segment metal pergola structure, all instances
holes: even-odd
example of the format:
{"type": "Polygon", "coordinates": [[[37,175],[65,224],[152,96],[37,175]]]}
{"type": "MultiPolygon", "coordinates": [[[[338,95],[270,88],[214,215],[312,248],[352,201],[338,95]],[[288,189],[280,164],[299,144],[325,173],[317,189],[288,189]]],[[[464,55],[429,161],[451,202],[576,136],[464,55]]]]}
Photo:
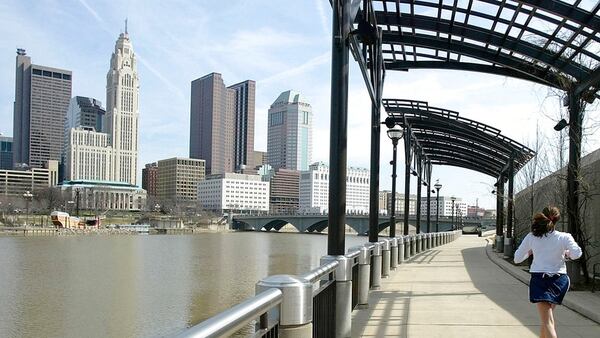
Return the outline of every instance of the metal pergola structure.
{"type": "MultiPolygon", "coordinates": [[[[430,206],[431,190],[431,174],[433,165],[444,165],[465,168],[497,178],[498,182],[509,181],[507,237],[512,237],[512,219],[513,207],[512,200],[514,176],[535,154],[531,149],[501,134],[500,130],[485,124],[459,116],[458,112],[430,106],[427,102],[401,99],[383,99],[383,105],[388,115],[384,123],[390,127],[397,125],[403,128],[406,160],[405,179],[405,196],[410,195],[410,180],[411,172],[415,172],[417,177],[417,201],[416,210],[420,211],[421,185],[427,186],[427,206],[430,206]]],[[[404,212],[404,235],[408,235],[408,213],[404,212]]],[[[504,194],[497,194],[498,205],[503,207],[504,194]]],[[[417,213],[416,232],[420,233],[420,213],[417,213]]],[[[430,212],[428,207],[427,218],[427,232],[430,232],[430,212]]],[[[502,229],[499,217],[496,229],[502,229]]],[[[405,210],[408,210],[408,199],[405,198],[405,210]]]]}
{"type": "MultiPolygon", "coordinates": [[[[332,7],[331,79],[329,209],[328,255],[339,256],[345,253],[346,168],[348,128],[348,81],[350,52],[358,64],[371,100],[371,168],[369,214],[369,242],[377,242],[380,146],[382,93],[386,70],[443,69],[479,72],[522,79],[564,90],[567,95],[569,114],[569,162],[567,172],[567,207],[569,230],[581,246],[581,219],[579,213],[579,173],[581,157],[581,142],[584,104],[594,100],[600,87],[600,3],[585,0],[330,0],[332,7]]],[[[483,169],[498,168],[497,154],[490,154],[492,158],[477,164],[483,169]]],[[[336,323],[348,322],[351,318],[349,308],[335,313],[336,323]]],[[[439,153],[435,158],[442,162],[443,151],[440,143],[431,143],[430,153],[439,153]]],[[[498,194],[504,194],[505,176],[501,174],[498,181],[498,194]]],[[[514,172],[516,161],[509,161],[508,172],[514,172]]],[[[351,333],[339,331],[335,336],[346,337],[351,333]]],[[[431,177],[431,165],[425,170],[431,177]]],[[[448,164],[460,164],[456,159],[448,164]]],[[[504,223],[499,213],[499,225],[504,223]]]]}
{"type": "MultiPolygon", "coordinates": [[[[581,106],[594,100],[600,87],[600,3],[592,1],[569,0],[348,0],[330,0],[333,8],[332,51],[329,217],[328,254],[332,255],[344,254],[345,194],[347,139],[348,76],[350,51],[359,66],[372,102],[371,131],[370,241],[377,241],[380,144],[380,113],[382,102],[382,91],[386,70],[407,71],[413,69],[444,69],[481,72],[527,80],[566,91],[569,112],[569,159],[567,179],[569,231],[577,238],[580,231],[580,219],[578,212],[579,170],[580,166],[583,113],[581,106]]],[[[502,194],[505,176],[498,180],[498,191],[502,194]]],[[[438,153],[443,151],[439,143],[430,143],[438,153]]],[[[479,164],[493,164],[493,159],[479,164]]]]}

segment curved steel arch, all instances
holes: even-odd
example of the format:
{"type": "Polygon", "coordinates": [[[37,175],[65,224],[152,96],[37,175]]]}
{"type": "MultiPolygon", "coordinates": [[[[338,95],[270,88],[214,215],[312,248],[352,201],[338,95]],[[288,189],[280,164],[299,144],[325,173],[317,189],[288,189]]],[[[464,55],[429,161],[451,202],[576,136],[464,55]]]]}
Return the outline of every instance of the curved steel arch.
{"type": "MultiPolygon", "coordinates": [[[[575,89],[579,93],[586,91],[597,92],[600,88],[600,29],[599,2],[592,8],[584,9],[580,0],[570,3],[559,0],[518,0],[512,1],[474,0],[455,2],[412,0],[367,0],[369,21],[382,29],[381,41],[383,62],[387,70],[404,70],[426,68],[468,70],[524,79],[566,90],[575,89]]],[[[377,56],[371,53],[367,55],[367,62],[372,62],[377,56]]]]}
{"type": "Polygon", "coordinates": [[[480,172],[498,178],[507,169],[510,162],[514,164],[514,170],[517,171],[529,161],[535,154],[532,150],[513,140],[502,135],[500,130],[473,120],[460,117],[458,112],[430,106],[427,102],[401,99],[383,99],[383,104],[389,116],[386,120],[398,125],[406,130],[410,130],[410,134],[404,137],[414,137],[420,149],[432,164],[456,166],[480,172]]]}

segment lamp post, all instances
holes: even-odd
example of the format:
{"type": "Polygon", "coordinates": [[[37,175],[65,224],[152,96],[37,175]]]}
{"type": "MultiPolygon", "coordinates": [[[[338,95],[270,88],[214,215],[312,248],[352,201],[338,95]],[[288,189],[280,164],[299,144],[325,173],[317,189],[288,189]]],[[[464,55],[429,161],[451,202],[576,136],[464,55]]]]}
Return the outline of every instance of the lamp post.
{"type": "Polygon", "coordinates": [[[451,198],[452,204],[452,220],[451,225],[452,223],[452,230],[454,230],[455,226],[455,218],[454,220],[455,214],[455,203],[456,197],[452,196],[451,198]]]}
{"type": "Polygon", "coordinates": [[[395,219],[396,197],[396,175],[397,153],[397,147],[398,141],[402,138],[403,134],[403,130],[396,128],[392,128],[387,131],[388,137],[392,140],[393,148],[393,159],[391,163],[392,165],[392,195],[391,199],[390,220],[390,224],[389,237],[395,237],[395,230],[396,223],[395,219]]]}
{"type": "Polygon", "coordinates": [[[23,195],[24,200],[25,198],[26,206],[26,215],[25,226],[26,228],[28,224],[29,214],[29,204],[33,196],[30,192],[31,191],[26,191],[23,195]]]}
{"type": "Polygon", "coordinates": [[[439,232],[439,192],[442,187],[442,184],[439,183],[439,179],[437,179],[435,184],[434,187],[436,191],[436,232],[439,232]]]}

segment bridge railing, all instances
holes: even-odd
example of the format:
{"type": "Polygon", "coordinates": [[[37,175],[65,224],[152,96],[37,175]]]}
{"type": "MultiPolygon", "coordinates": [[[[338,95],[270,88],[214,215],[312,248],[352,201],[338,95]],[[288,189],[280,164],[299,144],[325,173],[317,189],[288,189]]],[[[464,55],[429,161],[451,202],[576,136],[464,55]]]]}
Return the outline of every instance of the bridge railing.
{"type": "Polygon", "coordinates": [[[245,336],[271,338],[291,335],[301,337],[350,337],[352,311],[368,308],[368,295],[370,290],[380,289],[382,278],[386,278],[398,265],[425,251],[450,242],[460,237],[461,231],[449,231],[450,232],[431,233],[385,238],[376,243],[369,243],[349,249],[346,255],[322,257],[320,266],[302,275],[274,275],[263,279],[256,284],[256,295],[241,303],[184,331],[176,336],[181,338],[220,337],[233,335],[246,327],[254,326],[254,332],[245,336]]]}

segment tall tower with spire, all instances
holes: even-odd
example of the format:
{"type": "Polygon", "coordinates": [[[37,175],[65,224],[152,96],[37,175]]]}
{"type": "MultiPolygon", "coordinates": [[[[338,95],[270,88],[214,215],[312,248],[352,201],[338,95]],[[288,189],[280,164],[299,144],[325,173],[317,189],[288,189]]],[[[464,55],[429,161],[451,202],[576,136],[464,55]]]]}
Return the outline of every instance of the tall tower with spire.
{"type": "Polygon", "coordinates": [[[139,95],[139,82],[137,70],[137,62],[127,30],[127,23],[125,23],[125,32],[120,34],[111,58],[110,67],[107,76],[107,103],[106,120],[107,132],[110,138],[113,150],[112,172],[113,176],[110,180],[136,185],[137,177],[138,155],[139,95]]]}

